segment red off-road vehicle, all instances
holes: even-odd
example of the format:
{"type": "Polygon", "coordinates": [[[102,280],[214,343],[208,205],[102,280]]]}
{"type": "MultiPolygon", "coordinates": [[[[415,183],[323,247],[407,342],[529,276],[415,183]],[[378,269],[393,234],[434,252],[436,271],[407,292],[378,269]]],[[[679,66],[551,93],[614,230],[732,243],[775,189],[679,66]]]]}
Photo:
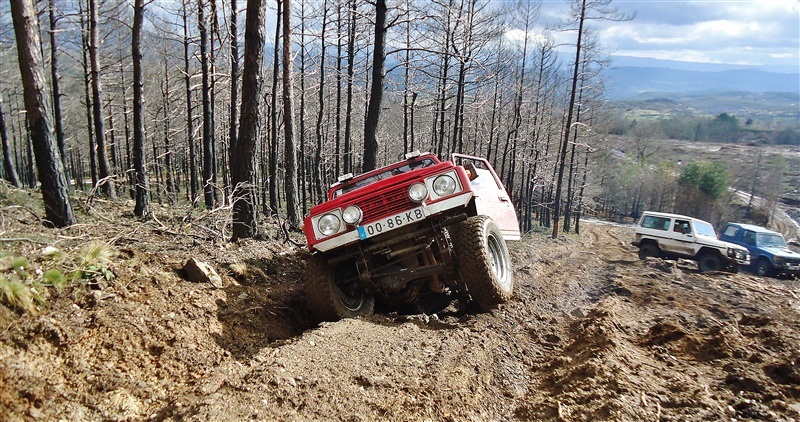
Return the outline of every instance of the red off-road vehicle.
{"type": "Polygon", "coordinates": [[[322,321],[373,314],[377,300],[391,307],[410,305],[423,312],[436,312],[444,308],[456,297],[466,303],[473,303],[483,310],[489,310],[509,299],[513,291],[512,270],[506,240],[518,240],[520,236],[518,220],[512,202],[495,171],[486,159],[453,153],[451,161],[442,161],[432,154],[415,152],[406,155],[405,160],[358,176],[344,175],[329,189],[327,201],[312,208],[304,223],[304,230],[312,255],[306,272],[305,289],[310,309],[322,321]]]}

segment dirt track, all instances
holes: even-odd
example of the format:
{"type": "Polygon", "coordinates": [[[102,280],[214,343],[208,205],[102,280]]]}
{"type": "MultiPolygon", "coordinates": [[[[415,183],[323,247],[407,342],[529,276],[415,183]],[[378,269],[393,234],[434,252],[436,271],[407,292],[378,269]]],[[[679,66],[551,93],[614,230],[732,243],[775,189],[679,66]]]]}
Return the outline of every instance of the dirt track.
{"type": "Polygon", "coordinates": [[[800,420],[800,284],[794,280],[763,279],[747,274],[699,274],[692,262],[639,261],[629,244],[632,228],[583,223],[581,235],[555,241],[539,235],[511,245],[515,268],[515,296],[511,302],[490,314],[467,314],[453,307],[437,315],[386,315],[314,325],[304,305],[300,279],[306,256],[277,243],[251,241],[238,245],[197,243],[152,227],[124,228],[113,244],[122,252],[113,269],[119,278],[100,291],[78,287],[53,294],[36,315],[15,313],[0,305],[0,420],[62,419],[305,420],[642,420],[720,420],[741,419],[800,420]],[[224,288],[185,282],[178,270],[191,255],[209,262],[225,273],[233,262],[245,262],[250,270],[240,277],[223,274],[224,288]]]}

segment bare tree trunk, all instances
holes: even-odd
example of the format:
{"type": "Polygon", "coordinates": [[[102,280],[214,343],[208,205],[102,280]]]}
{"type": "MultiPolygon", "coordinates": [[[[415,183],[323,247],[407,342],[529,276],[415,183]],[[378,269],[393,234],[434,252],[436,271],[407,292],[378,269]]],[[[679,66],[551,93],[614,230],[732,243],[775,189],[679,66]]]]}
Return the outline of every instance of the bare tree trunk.
{"type": "Polygon", "coordinates": [[[135,0],[134,9],[134,20],[132,30],[133,89],[133,134],[134,144],[133,149],[136,186],[136,202],[134,210],[134,214],[139,217],[147,217],[151,214],[148,177],[146,167],[146,159],[144,143],[143,88],[141,41],[141,32],[143,24],[144,0],[135,0]]]}
{"type": "Polygon", "coordinates": [[[513,110],[514,115],[512,127],[509,169],[506,180],[508,189],[513,190],[515,182],[517,147],[518,148],[519,133],[521,125],[521,113],[523,97],[526,72],[527,53],[528,43],[528,36],[529,20],[526,18],[526,33],[523,45],[522,59],[520,69],[520,75],[515,98],[513,110]]]}
{"type": "Polygon", "coordinates": [[[198,0],[198,24],[200,36],[200,44],[202,77],[203,139],[202,143],[203,155],[203,182],[204,202],[207,209],[212,209],[214,205],[213,166],[214,166],[212,146],[212,132],[213,128],[211,108],[211,98],[210,75],[208,51],[208,34],[203,1],[198,0]]]}
{"type": "Polygon", "coordinates": [[[154,172],[155,183],[154,184],[155,188],[152,194],[158,204],[162,204],[161,197],[161,193],[163,186],[162,178],[161,173],[160,157],[156,143],[156,136],[152,136],[150,137],[153,156],[154,158],[152,168],[154,172]]]}
{"type": "Polygon", "coordinates": [[[387,9],[386,0],[376,0],[375,5],[374,44],[372,68],[372,82],[366,120],[365,121],[363,171],[368,171],[377,168],[378,160],[378,152],[377,131],[379,122],[383,92],[383,87],[385,64],[386,15],[387,9]]]}
{"type": "MultiPolygon", "coordinates": [[[[411,36],[411,22],[410,20],[406,22],[405,33],[405,45],[406,49],[405,54],[403,87],[403,101],[402,105],[403,113],[403,152],[404,154],[409,152],[409,136],[410,138],[409,128],[410,124],[409,119],[410,110],[409,109],[409,102],[410,66],[411,36]]],[[[410,0],[406,0],[406,7],[410,10],[410,0]]]]}
{"type": "Polygon", "coordinates": [[[342,81],[342,62],[343,38],[342,7],[337,7],[337,52],[336,75],[336,80],[335,133],[335,152],[336,156],[335,165],[335,176],[341,175],[340,169],[341,158],[341,127],[342,123],[341,119],[342,81]]]}
{"type": "Polygon", "coordinates": [[[282,0],[277,0],[277,6],[276,11],[277,17],[274,42],[273,69],[271,107],[270,122],[271,120],[271,132],[269,154],[269,200],[270,214],[277,215],[279,207],[278,200],[277,176],[278,136],[277,120],[278,116],[277,103],[278,87],[279,55],[278,44],[280,39],[280,35],[282,12],[282,0]]]}
{"type": "Polygon", "coordinates": [[[162,97],[163,99],[164,119],[163,123],[164,135],[164,180],[166,185],[167,201],[170,205],[175,202],[175,184],[173,179],[172,160],[172,154],[170,141],[171,135],[170,131],[171,127],[170,117],[171,111],[170,91],[171,91],[167,56],[165,53],[164,70],[164,88],[162,97]]]}
{"type": "Polygon", "coordinates": [[[128,181],[128,185],[129,195],[131,199],[135,199],[135,175],[132,169],[132,164],[130,142],[131,138],[130,121],[128,113],[128,106],[126,92],[127,84],[126,86],[124,68],[122,64],[120,64],[120,79],[122,87],[122,100],[123,114],[125,133],[125,171],[128,181]]]}
{"type": "Polygon", "coordinates": [[[307,174],[306,141],[305,118],[306,120],[305,89],[306,57],[305,33],[306,29],[306,23],[305,2],[301,1],[300,48],[301,46],[300,58],[301,62],[300,67],[300,144],[300,175],[299,173],[302,210],[303,215],[307,214],[308,189],[307,180],[307,174]]]}
{"type": "Polygon", "coordinates": [[[411,136],[410,137],[410,149],[411,151],[415,150],[415,111],[416,101],[418,96],[418,92],[412,92],[412,98],[410,106],[410,117],[409,128],[411,136]]]}
{"type": "MultiPolygon", "coordinates": [[[[499,74],[495,79],[494,89],[493,90],[492,109],[488,137],[488,141],[486,153],[486,160],[492,163],[493,145],[494,134],[496,129],[499,101],[498,103],[498,98],[500,95],[500,79],[499,74]]],[[[502,97],[500,97],[500,102],[502,102],[502,97]]]]}
{"type": "Polygon", "coordinates": [[[0,140],[2,141],[3,159],[3,166],[5,173],[6,180],[16,187],[21,187],[21,183],[11,156],[11,151],[7,135],[5,119],[2,108],[3,101],[1,97],[0,100],[0,140]]]}
{"type": "Polygon", "coordinates": [[[353,171],[352,164],[352,119],[354,72],[356,32],[356,20],[357,16],[356,9],[356,0],[352,0],[350,4],[350,11],[348,42],[347,55],[348,59],[347,72],[347,84],[345,120],[344,149],[344,154],[343,173],[347,174],[353,171]]]}
{"type": "MultiPolygon", "coordinates": [[[[209,4],[209,18],[211,25],[211,31],[208,38],[209,42],[208,52],[207,56],[209,60],[209,83],[210,105],[210,136],[211,168],[211,183],[213,200],[215,204],[219,202],[218,193],[219,184],[218,179],[219,159],[217,151],[216,112],[217,77],[216,64],[217,56],[215,51],[214,34],[221,43],[221,38],[219,28],[219,17],[216,5],[216,0],[207,0],[209,4]]],[[[221,203],[225,204],[226,198],[223,198],[221,203]]],[[[220,166],[226,170],[227,166],[220,166]]]]}
{"type": "Polygon", "coordinates": [[[563,141],[557,162],[558,172],[555,191],[554,212],[552,238],[557,238],[559,233],[560,208],[564,170],[566,163],[566,157],[570,134],[571,130],[579,77],[581,51],[584,21],[586,12],[586,0],[583,0],[580,13],[578,33],[570,97],[564,131],[563,141]]]}
{"type": "Polygon", "coordinates": [[[56,145],[52,142],[48,114],[42,63],[41,64],[40,36],[35,8],[32,0],[11,1],[11,10],[17,45],[20,73],[23,83],[26,114],[34,149],[47,220],[56,227],[65,227],[75,223],[75,218],[68,197],[67,184],[61,159],[56,145]]]}
{"type": "Polygon", "coordinates": [[[97,153],[100,186],[104,195],[113,200],[117,198],[113,180],[109,169],[105,136],[104,121],[102,111],[99,51],[98,16],[98,11],[97,0],[89,0],[90,24],[90,47],[89,51],[90,57],[92,88],[92,101],[97,153]]]}
{"type": "MultiPolygon", "coordinates": [[[[233,174],[234,156],[238,140],[237,136],[238,88],[239,66],[238,25],[238,19],[237,0],[231,0],[230,9],[231,7],[230,40],[230,58],[231,74],[230,95],[229,130],[229,164],[231,176],[233,174]]],[[[256,98],[259,94],[260,93],[256,93],[256,98]]]]}
{"type": "Polygon", "coordinates": [[[582,216],[584,193],[585,188],[587,180],[589,155],[590,150],[589,146],[586,146],[584,159],[582,180],[578,197],[578,204],[576,208],[575,215],[575,233],[580,235],[580,221],[582,216]]]}
{"type": "Polygon", "coordinates": [[[26,121],[26,134],[27,164],[27,168],[28,184],[31,189],[37,189],[37,181],[35,169],[35,155],[33,143],[33,136],[31,132],[30,123],[26,121]]]}
{"type": "Polygon", "coordinates": [[[285,150],[284,156],[286,197],[287,219],[290,226],[300,228],[301,217],[299,214],[297,184],[297,153],[295,148],[294,135],[293,90],[293,63],[291,51],[292,35],[291,0],[284,0],[283,27],[283,95],[285,150]]]}
{"type": "MultiPolygon", "coordinates": [[[[571,228],[572,218],[572,209],[574,198],[574,181],[576,174],[575,161],[576,147],[578,135],[578,126],[574,124],[573,135],[573,140],[570,147],[570,158],[567,188],[567,197],[564,212],[564,225],[563,229],[565,232],[569,232],[571,228]]],[[[580,79],[580,83],[575,122],[581,122],[581,108],[583,94],[582,89],[584,82],[585,63],[581,66],[582,70],[580,79]]]]}
{"type": "Polygon", "coordinates": [[[454,0],[449,0],[447,8],[447,15],[445,23],[445,39],[442,48],[443,54],[439,79],[437,83],[437,90],[439,97],[435,99],[438,105],[433,121],[433,125],[432,136],[436,138],[435,146],[436,154],[441,157],[445,152],[445,135],[446,131],[445,124],[445,112],[447,101],[447,91],[448,79],[451,55],[449,54],[452,42],[453,32],[452,25],[452,13],[454,0]]]}
{"type": "Polygon", "coordinates": [[[242,75],[242,84],[249,88],[243,89],[238,139],[231,164],[233,192],[233,228],[232,239],[251,238],[258,234],[256,216],[256,186],[251,183],[254,176],[254,157],[260,117],[259,97],[262,81],[261,75],[265,41],[265,0],[247,0],[244,53],[244,67],[242,75]]]}
{"type": "MultiPolygon", "coordinates": [[[[434,134],[438,131],[438,136],[434,135],[437,139],[436,144],[436,152],[437,156],[442,156],[444,152],[445,124],[445,112],[447,101],[447,84],[449,65],[450,55],[446,53],[442,60],[442,65],[438,88],[439,98],[436,99],[438,106],[433,120],[434,128],[432,132],[434,134]]],[[[449,46],[450,41],[448,32],[446,43],[449,46]]],[[[448,17],[450,12],[448,10],[448,17]]]]}
{"type": "Polygon", "coordinates": [[[92,179],[92,187],[96,186],[98,182],[98,175],[96,153],[96,147],[92,109],[90,68],[89,61],[88,52],[90,48],[89,37],[86,35],[89,29],[85,19],[82,0],[79,1],[79,16],[81,29],[82,51],[82,64],[84,80],[84,94],[86,113],[89,147],[90,168],[92,179]]]}
{"type": "Polygon", "coordinates": [[[117,175],[118,171],[118,152],[116,134],[116,129],[114,123],[114,110],[113,103],[111,99],[108,100],[107,106],[109,113],[109,146],[111,153],[110,160],[111,167],[110,169],[112,174],[117,175]]]}
{"type": "Polygon", "coordinates": [[[52,85],[52,92],[54,116],[54,127],[58,147],[67,180],[69,180],[66,162],[66,151],[65,140],[62,117],[60,84],[58,72],[58,60],[57,53],[58,45],[56,37],[57,27],[57,20],[55,16],[55,0],[49,0],[48,5],[50,29],[49,35],[50,37],[50,62],[52,85]]]}
{"type": "Polygon", "coordinates": [[[327,8],[323,8],[322,23],[320,39],[321,49],[321,53],[319,73],[318,112],[315,129],[316,149],[313,171],[315,180],[319,180],[317,195],[321,198],[323,194],[322,181],[323,177],[322,160],[323,138],[322,130],[325,107],[325,60],[326,56],[325,52],[326,44],[325,39],[327,23],[327,8]]]}
{"type": "Polygon", "coordinates": [[[196,168],[196,155],[194,137],[194,126],[192,108],[192,101],[189,46],[188,25],[188,0],[184,0],[182,12],[183,26],[184,67],[184,79],[186,96],[187,141],[189,152],[189,163],[188,167],[190,180],[190,201],[193,206],[198,194],[198,182],[196,168]]]}
{"type": "MultiPolygon", "coordinates": [[[[467,7],[467,15],[465,19],[462,15],[463,13],[463,3],[459,8],[458,22],[464,21],[464,31],[465,31],[463,43],[459,51],[455,44],[453,46],[454,52],[459,61],[459,65],[456,100],[453,123],[453,134],[450,151],[464,152],[463,140],[464,124],[465,117],[464,112],[466,97],[466,89],[468,64],[471,59],[473,51],[473,39],[474,29],[473,25],[475,13],[475,1],[469,1],[467,7]]],[[[509,192],[513,191],[510,186],[509,192]]]]}

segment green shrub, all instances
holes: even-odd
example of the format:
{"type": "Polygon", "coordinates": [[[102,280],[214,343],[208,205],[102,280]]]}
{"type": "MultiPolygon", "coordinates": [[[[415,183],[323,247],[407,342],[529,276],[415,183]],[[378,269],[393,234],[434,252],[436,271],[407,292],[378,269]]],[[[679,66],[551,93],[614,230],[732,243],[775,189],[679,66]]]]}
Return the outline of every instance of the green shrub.
{"type": "Polygon", "coordinates": [[[44,298],[39,292],[44,292],[46,288],[51,287],[60,290],[67,286],[70,281],[93,280],[97,278],[103,278],[108,281],[113,280],[115,275],[108,266],[113,262],[114,252],[107,244],[97,242],[86,245],[77,255],[71,256],[62,250],[52,247],[45,248],[42,252],[45,262],[49,268],[34,267],[26,257],[12,255],[4,253],[0,258],[0,302],[10,307],[30,312],[35,309],[35,300],[43,304],[44,298]]]}
{"type": "Polygon", "coordinates": [[[106,244],[99,242],[93,242],[85,247],[81,252],[80,258],[80,262],[77,269],[73,272],[73,276],[78,279],[91,279],[99,275],[109,281],[116,277],[108,267],[111,262],[114,254],[112,249],[106,244]]]}
{"type": "Polygon", "coordinates": [[[35,309],[33,301],[34,296],[30,288],[23,283],[19,278],[11,276],[12,277],[7,277],[6,275],[0,274],[0,299],[11,307],[20,309],[29,312],[35,309]]]}

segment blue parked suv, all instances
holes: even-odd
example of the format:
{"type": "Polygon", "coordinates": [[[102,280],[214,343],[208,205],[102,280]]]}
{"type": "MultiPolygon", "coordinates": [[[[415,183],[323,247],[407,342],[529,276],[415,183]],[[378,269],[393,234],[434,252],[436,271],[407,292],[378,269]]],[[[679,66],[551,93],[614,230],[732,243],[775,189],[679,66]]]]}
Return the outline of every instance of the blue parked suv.
{"type": "Polygon", "coordinates": [[[771,276],[783,274],[790,276],[797,276],[800,272],[800,254],[789,249],[785,240],[780,233],[759,226],[737,223],[728,223],[721,232],[720,239],[746,247],[750,253],[753,270],[756,274],[763,276],[771,276]]]}

